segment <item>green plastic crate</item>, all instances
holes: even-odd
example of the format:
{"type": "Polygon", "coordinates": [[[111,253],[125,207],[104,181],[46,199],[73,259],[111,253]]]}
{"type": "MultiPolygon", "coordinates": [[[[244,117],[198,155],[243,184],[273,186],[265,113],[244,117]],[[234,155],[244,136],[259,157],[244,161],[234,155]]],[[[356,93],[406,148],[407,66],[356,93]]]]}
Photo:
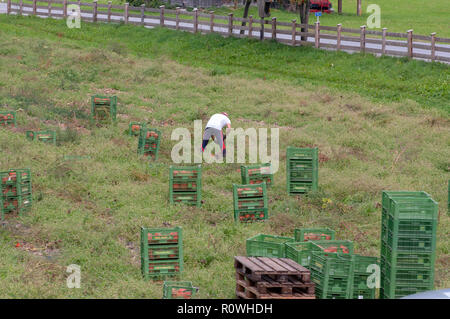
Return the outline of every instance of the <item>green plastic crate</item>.
{"type": "Polygon", "coordinates": [[[267,187],[265,182],[258,184],[233,184],[234,217],[236,222],[248,222],[266,220],[268,217],[268,208],[267,187]]]}
{"type": "Polygon", "coordinates": [[[115,122],[117,113],[117,96],[92,95],[91,98],[91,122],[108,123],[115,122]]]}
{"type": "Polygon", "coordinates": [[[16,112],[14,111],[0,111],[0,127],[4,127],[11,126],[15,127],[16,125],[16,112]]]}
{"type": "Polygon", "coordinates": [[[335,238],[335,231],[328,228],[304,228],[300,229],[295,229],[294,232],[294,237],[297,242],[312,240],[334,240],[335,238]]]}
{"type": "Polygon", "coordinates": [[[365,256],[355,254],[351,257],[353,257],[353,264],[354,262],[353,269],[354,273],[360,275],[365,275],[370,274],[368,275],[372,274],[368,272],[367,269],[370,265],[379,265],[379,261],[377,257],[365,256]]]}
{"type": "Polygon", "coordinates": [[[165,281],[163,287],[163,299],[190,299],[199,291],[198,287],[193,287],[192,282],[184,281],[165,281]]]}
{"type": "Polygon", "coordinates": [[[261,234],[259,234],[246,240],[246,246],[247,256],[252,257],[260,257],[281,258],[285,258],[285,243],[294,241],[294,238],[261,234]]]}
{"type": "Polygon", "coordinates": [[[366,275],[361,275],[355,274],[353,278],[353,282],[352,297],[354,299],[376,299],[376,288],[369,288],[367,284],[367,280],[368,276],[366,275]]]}
{"type": "Polygon", "coordinates": [[[285,245],[285,250],[286,258],[288,258],[307,268],[309,268],[311,257],[311,242],[308,241],[304,242],[306,241],[299,242],[296,241],[292,242],[286,242],[285,245]]]}
{"type": "Polygon", "coordinates": [[[234,213],[234,218],[237,223],[237,221],[245,223],[249,223],[257,221],[264,221],[268,219],[268,210],[266,209],[247,209],[243,210],[235,210],[234,213]]]}
{"type": "Polygon", "coordinates": [[[169,228],[147,228],[141,227],[141,270],[145,279],[179,275],[183,270],[183,255],[182,232],[181,227],[169,228]]]}
{"type": "Polygon", "coordinates": [[[266,181],[266,185],[269,186],[273,183],[273,174],[271,171],[271,166],[270,162],[265,164],[251,165],[241,166],[241,172],[242,184],[258,184],[266,181]]]}
{"type": "Polygon", "coordinates": [[[40,141],[53,144],[54,145],[56,145],[56,131],[47,130],[45,131],[26,131],[26,136],[29,140],[34,141],[40,141]]]}
{"type": "Polygon", "coordinates": [[[26,182],[31,182],[31,170],[29,169],[11,169],[8,171],[0,172],[0,175],[1,187],[9,185],[16,186],[17,184],[28,183],[26,182]]]}
{"type": "Polygon", "coordinates": [[[170,203],[182,203],[199,207],[201,207],[202,203],[202,168],[200,164],[196,166],[170,166],[169,171],[169,197],[170,203]]]}
{"type": "Polygon", "coordinates": [[[287,185],[287,190],[289,194],[293,195],[306,193],[312,190],[318,190],[318,148],[298,148],[289,146],[286,151],[286,163],[287,185]]]}
{"type": "Polygon", "coordinates": [[[141,129],[146,127],[146,123],[144,122],[135,122],[133,121],[129,123],[129,136],[139,136],[140,134],[141,129]]]}
{"type": "Polygon", "coordinates": [[[26,212],[30,211],[32,204],[32,198],[31,194],[27,195],[6,198],[2,196],[2,200],[0,208],[1,216],[1,220],[5,220],[5,214],[17,214],[21,216],[26,212]]]}
{"type": "Polygon", "coordinates": [[[138,145],[138,149],[137,151],[139,155],[147,156],[152,157],[156,161],[158,158],[161,136],[162,135],[161,131],[155,128],[147,128],[145,127],[140,130],[138,145]]]}

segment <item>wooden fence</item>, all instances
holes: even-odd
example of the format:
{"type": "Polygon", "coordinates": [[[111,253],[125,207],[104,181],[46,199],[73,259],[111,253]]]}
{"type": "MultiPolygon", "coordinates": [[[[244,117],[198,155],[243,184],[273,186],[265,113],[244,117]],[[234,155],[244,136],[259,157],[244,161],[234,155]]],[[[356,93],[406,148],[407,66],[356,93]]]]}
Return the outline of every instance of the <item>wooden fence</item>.
{"type": "Polygon", "coordinates": [[[278,21],[275,17],[271,19],[255,19],[251,16],[245,19],[235,16],[231,13],[227,16],[216,16],[213,11],[206,13],[195,9],[191,12],[178,8],[174,10],[166,9],[163,5],[159,8],[132,7],[127,2],[123,5],[99,4],[95,1],[90,3],[61,0],[14,0],[7,0],[7,14],[34,15],[44,17],[66,18],[71,14],[68,9],[68,5],[80,5],[81,20],[91,22],[110,22],[140,25],[148,27],[158,26],[197,33],[206,33],[213,32],[228,36],[248,38],[271,39],[292,46],[310,45],[319,48],[384,55],[399,56],[437,61],[450,62],[450,39],[439,37],[434,33],[428,36],[414,34],[412,29],[404,33],[388,32],[386,28],[381,31],[368,30],[365,26],[361,26],[359,30],[355,29],[345,28],[339,23],[336,27],[328,26],[322,26],[318,21],[313,25],[298,24],[296,20],[289,22],[278,21]]]}

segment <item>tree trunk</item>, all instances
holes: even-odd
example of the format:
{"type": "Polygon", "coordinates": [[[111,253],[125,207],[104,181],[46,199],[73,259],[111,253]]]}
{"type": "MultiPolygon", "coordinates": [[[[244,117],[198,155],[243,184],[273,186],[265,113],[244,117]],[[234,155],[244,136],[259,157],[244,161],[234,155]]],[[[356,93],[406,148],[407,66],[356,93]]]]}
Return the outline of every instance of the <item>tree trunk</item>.
{"type": "MultiPolygon", "coordinates": [[[[248,16],[249,8],[252,0],[246,0],[243,16],[243,17],[245,20],[248,16]]],[[[240,34],[244,34],[245,31],[244,30],[240,30],[240,34]]],[[[246,26],[246,22],[243,21],[242,24],[242,26],[246,26]]]]}
{"type": "MultiPolygon", "coordinates": [[[[310,0],[303,0],[300,5],[300,22],[301,24],[305,24],[306,26],[301,28],[301,32],[308,32],[308,27],[307,27],[309,21],[310,5],[310,0]]],[[[307,41],[307,36],[302,35],[301,37],[301,41],[307,41]]]]}

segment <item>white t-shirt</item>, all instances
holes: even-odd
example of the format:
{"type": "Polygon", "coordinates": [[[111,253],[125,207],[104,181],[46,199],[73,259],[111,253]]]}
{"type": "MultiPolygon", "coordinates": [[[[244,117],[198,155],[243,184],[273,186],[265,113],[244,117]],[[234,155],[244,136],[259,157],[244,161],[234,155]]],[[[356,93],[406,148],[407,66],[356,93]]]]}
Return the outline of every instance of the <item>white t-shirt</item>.
{"type": "Polygon", "coordinates": [[[222,114],[214,114],[209,120],[206,126],[207,129],[209,127],[214,128],[219,130],[223,130],[221,129],[228,124],[232,125],[231,124],[231,122],[228,117],[222,114]]]}

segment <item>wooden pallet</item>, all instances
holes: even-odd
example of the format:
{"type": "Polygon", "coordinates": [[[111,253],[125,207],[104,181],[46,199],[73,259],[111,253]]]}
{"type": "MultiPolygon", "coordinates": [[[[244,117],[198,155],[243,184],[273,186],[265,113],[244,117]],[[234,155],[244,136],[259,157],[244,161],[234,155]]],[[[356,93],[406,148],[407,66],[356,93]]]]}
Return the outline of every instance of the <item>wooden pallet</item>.
{"type": "Polygon", "coordinates": [[[259,292],[255,287],[248,287],[245,281],[236,281],[236,297],[243,299],[315,299],[315,294],[309,294],[305,292],[293,292],[289,294],[285,293],[268,292],[264,293],[259,292]]]}
{"type": "Polygon", "coordinates": [[[246,276],[250,277],[255,281],[261,281],[262,276],[268,277],[277,282],[299,281],[305,283],[309,283],[311,279],[309,270],[290,259],[286,258],[251,257],[237,256],[235,258],[235,267],[236,271],[246,276]]]}
{"type": "Polygon", "coordinates": [[[311,282],[304,282],[291,278],[284,282],[279,282],[274,280],[267,275],[263,275],[259,281],[254,279],[251,275],[247,275],[247,276],[238,270],[236,273],[236,281],[238,282],[245,283],[245,287],[255,288],[260,294],[264,294],[273,293],[282,294],[305,293],[309,295],[315,295],[315,284],[311,282]]]}

